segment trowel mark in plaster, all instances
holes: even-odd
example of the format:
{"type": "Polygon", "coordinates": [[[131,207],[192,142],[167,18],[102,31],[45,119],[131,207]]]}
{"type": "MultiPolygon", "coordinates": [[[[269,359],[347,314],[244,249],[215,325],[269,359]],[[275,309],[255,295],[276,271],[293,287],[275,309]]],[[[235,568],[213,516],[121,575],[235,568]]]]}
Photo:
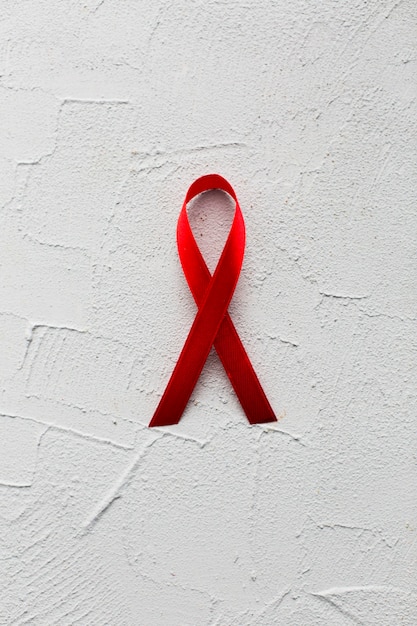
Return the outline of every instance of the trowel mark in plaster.
{"type": "Polygon", "coordinates": [[[163,437],[162,433],[157,435],[153,433],[149,433],[148,441],[143,446],[135,456],[130,464],[115,483],[108,491],[103,498],[93,510],[91,514],[87,517],[82,526],[85,531],[90,530],[113,503],[113,502],[121,497],[124,489],[129,485],[130,481],[143,458],[154,443],[163,437]]]}
{"type": "Polygon", "coordinates": [[[343,615],[349,618],[356,624],[363,626],[370,623],[380,626],[391,626],[399,622],[397,617],[401,616],[401,623],[411,625],[417,623],[417,597],[411,590],[388,586],[366,585],[367,586],[337,587],[317,592],[310,592],[311,595],[333,606],[343,615]]]}
{"type": "Polygon", "coordinates": [[[35,473],[39,446],[42,437],[48,429],[48,426],[31,421],[24,420],[19,418],[5,415],[0,415],[0,438],[2,449],[2,453],[0,456],[0,484],[5,486],[21,488],[24,487],[31,487],[35,473]]]}
{"type": "Polygon", "coordinates": [[[88,332],[75,330],[64,327],[49,327],[40,324],[34,331],[34,336],[28,352],[27,365],[24,372],[27,396],[37,396],[51,400],[55,400],[87,410],[96,410],[109,414],[113,414],[117,405],[123,398],[123,393],[127,386],[129,372],[135,356],[133,350],[117,340],[94,335],[88,332]]]}
{"type": "Polygon", "coordinates": [[[86,532],[94,525],[109,508],[115,500],[119,499],[122,495],[123,490],[129,485],[130,481],[144,457],[156,441],[166,437],[173,437],[185,441],[193,442],[201,448],[203,448],[207,445],[208,441],[200,441],[184,435],[164,430],[158,432],[146,430],[148,439],[135,456],[130,464],[94,509],[90,516],[89,515],[82,525],[86,532]]]}

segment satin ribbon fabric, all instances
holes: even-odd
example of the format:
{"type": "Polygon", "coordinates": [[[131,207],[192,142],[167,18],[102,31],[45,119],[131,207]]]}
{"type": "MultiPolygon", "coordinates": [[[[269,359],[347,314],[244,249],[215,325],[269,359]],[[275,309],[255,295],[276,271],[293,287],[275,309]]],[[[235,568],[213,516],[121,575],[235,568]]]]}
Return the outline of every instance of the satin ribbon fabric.
{"type": "Polygon", "coordinates": [[[213,345],[222,363],[250,424],[276,421],[276,417],[259,381],[227,310],[238,280],[243,260],[245,244],[245,226],[243,216],[235,193],[231,185],[221,175],[211,174],[199,178],[191,185],[187,193],[179,216],[177,228],[177,241],[179,256],[186,279],[197,306],[198,311],[170,379],[149,426],[153,427],[177,424],[183,413],[213,345]],[[235,212],[231,228],[215,271],[211,274],[194,238],[187,215],[187,205],[195,196],[212,189],[219,189],[229,194],[235,202],[235,212]]]}

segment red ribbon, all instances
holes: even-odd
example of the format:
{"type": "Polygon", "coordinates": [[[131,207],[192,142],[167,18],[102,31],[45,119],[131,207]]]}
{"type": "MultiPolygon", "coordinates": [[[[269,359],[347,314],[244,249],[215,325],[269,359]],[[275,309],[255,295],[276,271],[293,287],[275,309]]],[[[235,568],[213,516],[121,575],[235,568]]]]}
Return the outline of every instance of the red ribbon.
{"type": "Polygon", "coordinates": [[[179,216],[177,228],[177,244],[182,267],[190,289],[198,308],[198,312],[195,318],[177,363],[149,426],[151,427],[178,424],[203,368],[212,346],[214,346],[250,423],[263,423],[277,421],[274,412],[268,401],[227,310],[237,283],[242,264],[245,244],[245,225],[235,192],[230,184],[222,177],[216,174],[199,177],[190,187],[187,193],[179,216]],[[211,275],[197,244],[190,227],[186,208],[191,199],[203,192],[212,189],[221,189],[230,195],[235,201],[235,210],[233,222],[223,250],[213,275],[211,275]]]}

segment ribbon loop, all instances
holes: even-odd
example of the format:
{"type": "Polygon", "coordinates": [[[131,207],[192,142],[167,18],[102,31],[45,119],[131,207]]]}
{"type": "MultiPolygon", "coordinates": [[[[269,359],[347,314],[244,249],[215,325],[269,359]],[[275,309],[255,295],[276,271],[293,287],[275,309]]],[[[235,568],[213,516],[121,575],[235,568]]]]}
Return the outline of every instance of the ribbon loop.
{"type": "Polygon", "coordinates": [[[227,310],[238,280],[243,260],[245,243],[245,227],[242,213],[235,193],[231,185],[222,177],[216,174],[199,177],[190,187],[187,193],[179,216],[177,228],[177,242],[179,255],[183,270],[191,292],[198,307],[198,311],[176,365],[170,379],[149,426],[164,426],[178,423],[187,404],[213,344],[250,423],[262,423],[276,421],[275,414],[267,399],[227,310]],[[235,202],[235,211],[233,221],[227,239],[213,275],[212,276],[194,238],[189,222],[186,208],[188,203],[196,196],[211,189],[221,189],[230,195],[235,202]]]}

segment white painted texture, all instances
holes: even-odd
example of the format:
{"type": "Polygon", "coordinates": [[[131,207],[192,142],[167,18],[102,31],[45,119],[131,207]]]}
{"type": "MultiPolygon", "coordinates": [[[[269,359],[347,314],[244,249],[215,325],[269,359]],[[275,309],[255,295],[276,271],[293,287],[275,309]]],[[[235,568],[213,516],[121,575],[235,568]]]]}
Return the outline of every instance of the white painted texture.
{"type": "MultiPolygon", "coordinates": [[[[0,624],[46,626],[351,626],[417,625],[416,233],[417,13],[415,0],[229,1],[44,0],[2,1],[0,23],[0,435],[0,624]],[[187,187],[199,174],[220,172],[235,186],[246,221],[248,248],[230,312],[280,421],[272,426],[249,426],[217,358],[211,355],[180,425],[152,431],[147,427],[196,312],[181,271],[175,245],[176,220],[187,187]]],[[[213,266],[233,210],[221,193],[195,201],[191,219],[213,266]]]]}

